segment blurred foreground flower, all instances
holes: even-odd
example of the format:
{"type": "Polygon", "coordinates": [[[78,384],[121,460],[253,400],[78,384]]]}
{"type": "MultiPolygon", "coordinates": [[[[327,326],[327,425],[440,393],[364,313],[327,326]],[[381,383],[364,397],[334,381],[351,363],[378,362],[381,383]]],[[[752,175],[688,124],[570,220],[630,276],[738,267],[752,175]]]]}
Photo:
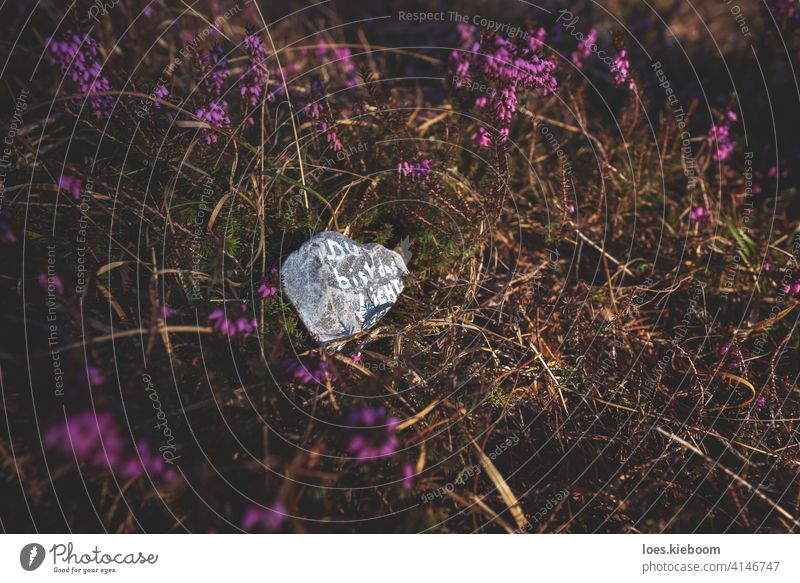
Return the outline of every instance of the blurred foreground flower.
{"type": "Polygon", "coordinates": [[[399,445],[399,440],[395,433],[399,418],[389,416],[384,407],[376,408],[368,407],[363,409],[351,411],[347,421],[354,433],[349,442],[347,448],[358,460],[365,461],[373,458],[388,456],[394,453],[399,445]]]}
{"type": "Polygon", "coordinates": [[[4,213],[0,212],[0,243],[8,244],[12,244],[16,242],[16,237],[9,223],[9,217],[4,213]]]}
{"type": "Polygon", "coordinates": [[[710,215],[708,211],[703,207],[695,207],[690,213],[689,217],[691,222],[702,223],[708,223],[710,220],[710,215]]]}
{"type": "Polygon", "coordinates": [[[403,489],[406,491],[411,491],[413,488],[413,479],[414,473],[413,466],[407,462],[403,467],[403,489]]]}
{"type": "Polygon", "coordinates": [[[270,532],[274,532],[280,529],[287,517],[287,509],[283,503],[279,502],[270,507],[251,506],[246,510],[241,523],[242,529],[249,531],[257,530],[258,529],[270,532]]]}
{"type": "Polygon", "coordinates": [[[55,274],[49,275],[43,272],[39,274],[38,282],[40,287],[43,292],[61,295],[64,293],[64,286],[63,281],[59,275],[55,274]]]}
{"type": "Polygon", "coordinates": [[[105,376],[100,368],[92,366],[88,366],[85,370],[81,372],[80,379],[82,382],[91,384],[92,385],[101,385],[105,384],[106,380],[105,376]]]}
{"type": "Polygon", "coordinates": [[[592,49],[596,44],[598,35],[596,28],[592,28],[585,37],[580,40],[576,48],[571,55],[571,60],[575,67],[582,70],[584,61],[591,55],[592,49]]]}
{"type": "Polygon", "coordinates": [[[69,192],[75,200],[80,199],[82,184],[80,180],[72,175],[62,174],[59,179],[59,187],[69,192]]]}
{"type": "Polygon", "coordinates": [[[257,329],[257,319],[249,314],[246,304],[242,302],[234,305],[229,308],[219,308],[212,311],[208,318],[216,330],[222,334],[231,338],[238,336],[244,337],[248,336],[257,329]]]}
{"type": "Polygon", "coordinates": [[[139,441],[133,453],[121,435],[112,413],[105,411],[96,413],[90,409],[68,417],[65,424],[57,423],[50,427],[44,434],[44,445],[70,457],[74,455],[80,462],[98,467],[107,467],[118,473],[125,479],[138,478],[148,475],[152,477],[160,477],[167,481],[174,479],[177,475],[176,469],[168,466],[162,456],[152,452],[146,441],[139,441]]]}
{"type": "Polygon", "coordinates": [[[315,354],[311,354],[304,362],[299,359],[290,360],[284,364],[286,372],[293,375],[295,379],[304,384],[307,384],[312,382],[321,383],[328,381],[333,381],[337,378],[329,368],[328,363],[315,354]]]}
{"type": "Polygon", "coordinates": [[[228,308],[218,308],[208,315],[209,320],[217,331],[224,336],[232,338],[237,336],[246,337],[255,332],[258,327],[258,323],[253,315],[252,317],[247,309],[247,305],[243,302],[228,308]]]}

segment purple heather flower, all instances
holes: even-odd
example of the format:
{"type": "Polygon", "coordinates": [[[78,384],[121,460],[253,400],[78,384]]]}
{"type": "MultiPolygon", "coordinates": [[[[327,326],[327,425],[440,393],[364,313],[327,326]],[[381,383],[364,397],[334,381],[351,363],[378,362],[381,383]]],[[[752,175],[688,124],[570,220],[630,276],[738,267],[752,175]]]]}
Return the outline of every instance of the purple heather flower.
{"type": "Polygon", "coordinates": [[[349,88],[358,84],[358,71],[352,59],[352,54],[350,49],[345,47],[332,47],[323,39],[319,39],[314,55],[320,57],[327,61],[331,62],[341,68],[346,80],[346,84],[349,88]]]}
{"type": "Polygon", "coordinates": [[[96,415],[90,409],[82,413],[70,416],[66,421],[66,426],[56,423],[45,432],[44,439],[44,445],[69,454],[73,448],[77,457],[83,461],[98,466],[103,465],[106,460],[113,466],[119,464],[125,446],[114,423],[113,414],[106,412],[101,412],[96,415]],[[102,436],[104,443],[99,442],[102,436]]]}
{"type": "MultiPolygon", "coordinates": [[[[164,85],[158,85],[153,92],[154,96],[158,99],[163,100],[169,95],[169,89],[164,85]]],[[[156,108],[160,108],[161,104],[155,101],[154,105],[156,108]]]]}
{"type": "Polygon", "coordinates": [[[208,317],[214,328],[223,335],[233,338],[237,336],[246,337],[253,333],[257,328],[257,322],[256,318],[249,315],[246,304],[245,303],[234,304],[230,309],[215,309],[208,317]]]}
{"type": "Polygon", "coordinates": [[[515,88],[508,86],[501,91],[498,98],[495,99],[494,107],[496,119],[507,127],[510,123],[516,110],[517,97],[515,88]]]}
{"type": "Polygon", "coordinates": [[[412,465],[406,462],[403,467],[403,480],[402,484],[405,491],[411,491],[413,487],[413,481],[414,471],[412,465]]]}
{"type": "MultiPolygon", "coordinates": [[[[523,46],[496,34],[487,36],[480,41],[476,40],[475,27],[470,25],[459,25],[458,29],[461,37],[461,50],[455,50],[450,55],[450,71],[464,82],[479,76],[484,78],[494,87],[503,88],[488,98],[502,136],[508,136],[506,131],[516,111],[518,90],[539,88],[546,95],[557,90],[554,61],[542,58],[536,51],[543,45],[545,31],[541,29],[528,39],[528,46],[523,46]]],[[[473,139],[485,148],[490,143],[479,135],[477,141],[473,134],[473,139]]],[[[477,106],[482,107],[486,105],[486,101],[480,99],[475,101],[477,106]]]]}
{"type": "Polygon", "coordinates": [[[106,383],[106,379],[101,369],[93,366],[89,366],[84,370],[82,371],[80,377],[82,382],[87,383],[93,385],[102,385],[106,383]]]}
{"type": "Polygon", "coordinates": [[[157,7],[163,7],[163,0],[151,0],[142,10],[143,15],[146,17],[151,17],[155,12],[157,7]]]}
{"type": "Polygon", "coordinates": [[[346,85],[349,87],[353,87],[357,85],[358,75],[357,69],[352,60],[352,54],[349,48],[341,47],[343,48],[336,48],[334,51],[332,60],[336,61],[342,68],[347,78],[346,85]]]}
{"type": "Polygon", "coordinates": [[[766,403],[766,398],[763,394],[757,399],[756,403],[759,409],[763,409],[765,407],[766,403]]]}
{"type": "Polygon", "coordinates": [[[347,447],[348,451],[361,461],[365,461],[373,458],[388,456],[394,453],[399,445],[399,439],[395,434],[399,419],[388,415],[385,408],[369,407],[350,412],[347,421],[353,432],[347,447]]]}
{"type": "Polygon", "coordinates": [[[432,172],[429,159],[422,160],[424,161],[410,164],[405,161],[398,163],[397,170],[400,175],[404,177],[410,176],[414,180],[427,176],[432,172]]]}
{"type": "Polygon", "coordinates": [[[571,61],[578,69],[582,69],[584,61],[591,55],[592,47],[596,45],[598,34],[596,29],[592,28],[582,40],[578,43],[577,48],[571,53],[571,61]]]}
{"type": "Polygon", "coordinates": [[[800,277],[797,277],[793,283],[789,284],[785,284],[783,287],[784,293],[789,294],[795,295],[800,294],[800,277]]]}
{"type": "Polygon", "coordinates": [[[309,103],[306,109],[308,115],[311,119],[318,120],[322,114],[323,108],[321,102],[315,102],[313,103],[309,103]]]}
{"type": "Polygon", "coordinates": [[[39,285],[42,291],[46,293],[51,293],[61,295],[64,293],[64,286],[63,281],[59,275],[55,274],[49,275],[45,273],[40,273],[38,280],[39,285]]]}
{"type": "Polygon", "coordinates": [[[714,153],[714,158],[721,161],[727,159],[735,149],[736,142],[731,139],[731,131],[732,125],[738,121],[736,113],[732,111],[728,111],[722,123],[712,126],[710,133],[710,137],[716,142],[717,149],[714,153]]]}
{"type": "Polygon", "coordinates": [[[9,218],[7,214],[0,212],[0,243],[9,244],[14,244],[17,240],[15,235],[9,223],[9,218]]]}
{"type": "Polygon", "coordinates": [[[328,49],[328,45],[324,38],[323,38],[318,41],[314,54],[318,57],[326,56],[328,49]]]}
{"type": "Polygon", "coordinates": [[[472,25],[461,23],[456,25],[456,27],[460,37],[462,45],[467,44],[474,41],[475,34],[476,28],[472,25]]]}
{"type": "Polygon", "coordinates": [[[327,122],[324,121],[320,123],[321,130],[325,133],[329,145],[335,153],[343,150],[344,148],[343,144],[340,139],[336,130],[331,127],[327,122]]]}
{"type": "Polygon", "coordinates": [[[733,369],[737,368],[736,356],[740,355],[739,354],[739,350],[733,342],[725,342],[720,346],[719,353],[723,358],[723,362],[727,361],[727,367],[733,369]]]}
{"type": "MultiPolygon", "coordinates": [[[[78,34],[68,30],[60,40],[51,37],[47,37],[48,58],[51,64],[59,66],[65,74],[77,85],[81,92],[88,96],[110,90],[110,84],[107,78],[101,74],[102,67],[97,58],[97,45],[95,41],[88,33],[78,34]]],[[[113,99],[109,96],[96,97],[89,97],[89,103],[96,117],[107,117],[113,104],[113,99]]]]}
{"type": "Polygon", "coordinates": [[[209,89],[214,97],[219,97],[222,93],[223,89],[228,76],[227,61],[224,50],[216,44],[211,51],[202,51],[197,54],[196,61],[198,70],[197,73],[198,82],[205,84],[209,89]]]}
{"type": "Polygon", "coordinates": [[[294,378],[303,384],[308,384],[312,382],[322,384],[328,381],[332,382],[336,380],[336,377],[329,367],[328,363],[318,355],[312,354],[304,362],[298,359],[293,359],[285,362],[284,367],[287,373],[292,374],[294,378]]]}
{"type": "Polygon", "coordinates": [[[266,274],[262,277],[257,291],[262,298],[267,298],[276,295],[278,290],[277,283],[277,277],[278,271],[276,267],[272,267],[268,275],[266,274]]]}
{"type": "Polygon", "coordinates": [[[268,283],[268,282],[262,280],[259,286],[258,291],[262,298],[265,298],[273,296],[277,293],[277,287],[268,283]]]}
{"type": "Polygon", "coordinates": [[[768,8],[780,25],[784,25],[790,22],[796,24],[800,24],[800,3],[796,0],[767,0],[768,8]]]}
{"type": "Polygon", "coordinates": [[[543,47],[545,42],[547,38],[547,31],[542,26],[536,31],[529,31],[528,38],[528,46],[531,51],[535,51],[539,50],[543,47]]]}
{"type": "Polygon", "coordinates": [[[689,217],[691,222],[702,223],[706,223],[710,221],[710,215],[708,211],[703,207],[695,207],[690,213],[689,217]]]}
{"type": "Polygon", "coordinates": [[[267,52],[260,38],[254,34],[249,34],[245,36],[243,43],[248,54],[248,69],[240,79],[239,85],[242,97],[246,98],[250,107],[254,107],[258,105],[266,90],[267,82],[269,78],[269,71],[265,63],[267,55],[267,52]]]}
{"type": "Polygon", "coordinates": [[[630,62],[628,58],[626,49],[622,49],[613,60],[610,71],[615,74],[614,80],[617,85],[622,85],[627,83],[628,88],[632,91],[636,88],[630,73],[630,62]]]}
{"type": "Polygon", "coordinates": [[[159,476],[163,477],[166,481],[170,481],[177,477],[177,471],[172,467],[168,467],[164,459],[161,455],[153,453],[146,441],[142,441],[137,444],[136,449],[138,457],[134,456],[131,457],[121,464],[120,473],[127,478],[140,478],[147,474],[159,476]]]}
{"type": "Polygon", "coordinates": [[[57,423],[47,429],[44,435],[44,445],[70,458],[74,454],[81,462],[97,467],[109,467],[126,479],[142,477],[145,473],[160,477],[168,482],[176,476],[175,468],[166,466],[163,457],[153,453],[146,442],[139,442],[134,453],[126,444],[120,432],[112,413],[102,411],[95,414],[91,409],[81,413],[69,416],[65,424],[57,423]]]}
{"type": "Polygon", "coordinates": [[[166,319],[172,315],[173,311],[167,304],[160,306],[159,310],[159,314],[161,318],[166,319]]]}
{"type": "Polygon", "coordinates": [[[471,134],[471,138],[475,144],[480,147],[485,148],[490,146],[492,142],[491,137],[488,131],[483,127],[479,127],[476,131],[471,134]]]}
{"type": "Polygon", "coordinates": [[[250,531],[259,529],[270,532],[274,532],[279,530],[287,518],[287,509],[283,503],[279,502],[270,507],[252,506],[248,507],[243,516],[241,525],[243,530],[250,531]]]}
{"type": "MultiPolygon", "coordinates": [[[[778,170],[777,166],[771,166],[768,171],[768,176],[775,179],[778,175],[778,170]]],[[[780,173],[780,178],[788,178],[791,174],[791,168],[785,167],[780,173]]]]}
{"type": "Polygon", "coordinates": [[[69,191],[75,200],[80,199],[82,183],[79,179],[73,176],[65,174],[62,174],[59,179],[59,188],[69,191]]]}
{"type": "Polygon", "coordinates": [[[730,342],[726,342],[721,345],[719,351],[720,355],[724,356],[730,354],[732,356],[738,355],[738,351],[734,345],[730,342]]]}
{"type": "MultiPolygon", "coordinates": [[[[206,107],[202,107],[196,110],[195,115],[201,120],[207,123],[214,128],[225,128],[230,126],[230,119],[227,112],[227,104],[223,101],[219,102],[213,101],[206,107]]],[[[205,129],[205,142],[210,145],[217,142],[218,138],[217,132],[212,129],[205,129]]]]}

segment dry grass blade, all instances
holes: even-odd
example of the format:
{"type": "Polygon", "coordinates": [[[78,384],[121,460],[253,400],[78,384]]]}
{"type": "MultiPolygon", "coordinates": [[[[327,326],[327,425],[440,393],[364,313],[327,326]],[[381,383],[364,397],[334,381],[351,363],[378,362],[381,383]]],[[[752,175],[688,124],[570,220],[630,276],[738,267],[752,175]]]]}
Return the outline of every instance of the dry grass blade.
{"type": "Polygon", "coordinates": [[[522,529],[528,523],[522,510],[521,504],[505,480],[491,460],[473,439],[471,442],[479,457],[481,463],[485,468],[490,479],[494,483],[512,515],[518,527],[522,529]]]}

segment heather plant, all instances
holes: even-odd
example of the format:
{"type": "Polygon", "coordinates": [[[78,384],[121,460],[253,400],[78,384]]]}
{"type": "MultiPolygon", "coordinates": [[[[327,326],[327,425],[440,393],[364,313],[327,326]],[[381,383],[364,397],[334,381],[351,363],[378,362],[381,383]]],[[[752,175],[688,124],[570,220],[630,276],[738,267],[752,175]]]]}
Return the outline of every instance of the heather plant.
{"type": "MultiPolygon", "coordinates": [[[[6,530],[253,532],[787,532],[798,527],[796,427],[800,230],[796,175],[797,96],[785,91],[800,44],[795,38],[765,81],[734,19],[706,32],[727,38],[733,81],[702,83],[722,68],[698,42],[682,53],[673,47],[700,34],[677,3],[663,2],[664,24],[642,5],[611,1],[606,12],[576,6],[572,15],[479,3],[407,2],[406,10],[457,10],[491,16],[507,28],[452,22],[422,24],[372,18],[396,5],[240,3],[203,2],[131,2],[107,12],[96,27],[87,3],[0,6],[8,25],[22,28],[22,43],[3,41],[6,85],[13,96],[2,129],[10,138],[0,197],[2,405],[7,422],[0,434],[0,467],[21,478],[0,485],[10,508],[26,497],[35,515],[2,514],[6,530]],[[323,348],[313,341],[283,290],[281,265],[312,233],[339,231],[359,243],[378,243],[401,254],[411,273],[391,310],[371,329],[323,348]],[[558,492],[558,503],[545,515],[540,508],[558,492]]],[[[781,28],[761,18],[757,50],[779,55],[781,28]]],[[[771,6],[783,27],[797,19],[788,2],[771,6]]]]}

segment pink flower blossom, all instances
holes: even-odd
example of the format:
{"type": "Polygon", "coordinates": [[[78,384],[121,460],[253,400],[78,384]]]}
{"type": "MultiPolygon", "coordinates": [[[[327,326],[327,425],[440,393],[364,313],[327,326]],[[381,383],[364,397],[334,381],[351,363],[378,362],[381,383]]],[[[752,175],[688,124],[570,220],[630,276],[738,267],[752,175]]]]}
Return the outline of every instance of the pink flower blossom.
{"type": "Polygon", "coordinates": [[[636,88],[630,73],[630,62],[628,58],[626,49],[622,49],[613,60],[611,67],[611,72],[615,74],[614,80],[617,85],[622,85],[627,83],[628,88],[632,91],[636,88]]]}
{"type": "Polygon", "coordinates": [[[710,215],[708,211],[703,207],[695,207],[690,213],[689,217],[691,222],[702,223],[706,223],[710,221],[710,215]]]}
{"type": "Polygon", "coordinates": [[[482,148],[486,148],[490,146],[492,142],[491,137],[489,133],[485,128],[481,126],[476,131],[471,134],[471,138],[475,144],[482,148]]]}

